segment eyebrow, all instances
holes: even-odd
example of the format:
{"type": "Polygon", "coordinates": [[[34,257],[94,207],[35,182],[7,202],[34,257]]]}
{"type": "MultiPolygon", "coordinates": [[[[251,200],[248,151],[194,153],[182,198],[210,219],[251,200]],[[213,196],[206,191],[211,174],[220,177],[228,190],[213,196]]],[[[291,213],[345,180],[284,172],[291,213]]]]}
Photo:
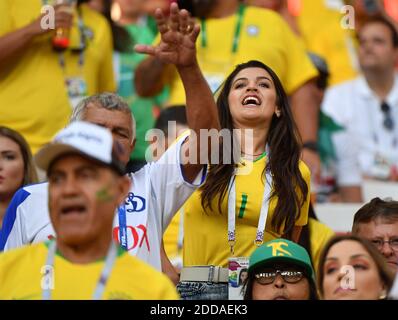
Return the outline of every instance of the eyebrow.
{"type": "MultiPolygon", "coordinates": [[[[365,254],[358,254],[350,256],[350,260],[355,259],[360,257],[364,257],[369,258],[369,256],[365,254]]],[[[331,260],[334,261],[340,260],[336,257],[328,257],[330,258],[326,258],[325,261],[331,260]]]]}
{"type": "MultiPolygon", "coordinates": [[[[265,76],[258,76],[260,77],[256,77],[257,82],[259,80],[267,80],[271,82],[272,82],[271,79],[265,76]]],[[[237,79],[232,83],[235,83],[240,80],[248,80],[248,78],[244,77],[242,77],[237,79]]]]}

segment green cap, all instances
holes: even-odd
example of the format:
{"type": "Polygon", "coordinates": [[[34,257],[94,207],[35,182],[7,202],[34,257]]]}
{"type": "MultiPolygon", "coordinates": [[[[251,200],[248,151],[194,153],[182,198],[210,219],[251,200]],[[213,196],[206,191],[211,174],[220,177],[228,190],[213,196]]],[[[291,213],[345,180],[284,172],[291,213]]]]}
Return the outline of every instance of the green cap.
{"type": "Polygon", "coordinates": [[[314,272],[311,261],[310,257],[305,248],[291,241],[284,239],[276,239],[265,243],[254,251],[250,257],[249,264],[249,272],[252,272],[254,268],[262,265],[266,265],[271,264],[275,262],[287,262],[293,264],[298,265],[304,268],[308,274],[308,276],[314,279],[314,272]]]}

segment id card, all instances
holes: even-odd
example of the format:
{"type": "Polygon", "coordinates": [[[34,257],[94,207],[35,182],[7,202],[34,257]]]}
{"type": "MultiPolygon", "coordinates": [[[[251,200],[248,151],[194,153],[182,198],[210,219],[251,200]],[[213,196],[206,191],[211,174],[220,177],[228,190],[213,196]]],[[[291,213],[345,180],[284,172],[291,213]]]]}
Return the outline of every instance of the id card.
{"type": "Polygon", "coordinates": [[[229,259],[228,267],[229,271],[228,284],[228,294],[229,300],[243,300],[244,292],[242,291],[243,285],[248,276],[249,257],[234,257],[229,259]]]}
{"type": "Polygon", "coordinates": [[[68,95],[72,108],[75,108],[78,103],[84,98],[87,96],[87,84],[85,80],[81,77],[69,77],[65,79],[65,83],[67,90],[68,95]]]}

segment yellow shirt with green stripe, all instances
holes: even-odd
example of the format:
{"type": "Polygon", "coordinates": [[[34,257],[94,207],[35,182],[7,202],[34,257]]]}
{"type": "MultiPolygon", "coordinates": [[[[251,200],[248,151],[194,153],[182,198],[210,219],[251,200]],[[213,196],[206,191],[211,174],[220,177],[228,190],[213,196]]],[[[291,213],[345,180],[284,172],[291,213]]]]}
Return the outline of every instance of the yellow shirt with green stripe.
{"type": "MultiPolygon", "coordinates": [[[[231,254],[227,239],[228,223],[228,194],[224,199],[221,207],[222,213],[218,213],[218,196],[212,201],[212,211],[208,210],[205,212],[201,205],[200,192],[196,191],[185,204],[184,227],[184,241],[183,252],[184,266],[205,265],[227,266],[228,260],[231,254]]],[[[236,175],[236,243],[234,249],[234,256],[249,256],[256,248],[254,242],[258,225],[259,215],[264,193],[264,179],[263,173],[266,163],[266,156],[262,157],[253,162],[244,159],[239,165],[239,171],[253,164],[252,169],[248,175],[236,175]]],[[[271,222],[277,202],[277,197],[270,200],[264,236],[264,242],[281,237],[281,233],[271,228],[271,222]]],[[[306,200],[295,223],[296,227],[307,225],[310,194],[309,190],[306,200]]],[[[300,162],[299,169],[309,189],[310,186],[310,171],[304,163],[300,162]]]]}
{"type": "MultiPolygon", "coordinates": [[[[103,300],[140,300],[179,299],[175,288],[167,277],[150,266],[120,249],[104,291],[103,300]]],[[[43,298],[41,285],[44,276],[42,268],[46,265],[48,250],[48,242],[45,242],[10,251],[0,254],[0,299],[34,300],[43,298]]],[[[54,260],[54,288],[51,292],[52,299],[63,300],[75,299],[80,300],[88,300],[92,298],[96,285],[104,265],[104,260],[86,264],[74,264],[57,254],[54,260]]]]}
{"type": "MultiPolygon", "coordinates": [[[[236,65],[251,60],[259,60],[272,68],[280,79],[286,91],[290,94],[310,79],[317,76],[317,71],[311,63],[298,37],[293,34],[289,27],[279,15],[270,10],[248,6],[244,11],[241,29],[236,53],[231,52],[238,16],[237,14],[224,18],[212,19],[206,19],[206,46],[202,46],[200,34],[196,44],[198,61],[202,71],[213,89],[224,80],[236,65]]],[[[164,83],[170,85],[170,93],[168,105],[185,104],[185,95],[183,85],[174,66],[170,66],[164,77],[164,83]]],[[[153,43],[159,43],[159,37],[153,43]]]]}

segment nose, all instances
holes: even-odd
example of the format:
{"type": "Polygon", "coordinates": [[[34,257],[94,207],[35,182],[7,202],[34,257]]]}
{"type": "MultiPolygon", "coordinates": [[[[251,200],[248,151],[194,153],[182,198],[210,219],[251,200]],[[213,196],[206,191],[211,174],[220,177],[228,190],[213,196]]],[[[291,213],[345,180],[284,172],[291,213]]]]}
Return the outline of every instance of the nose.
{"type": "Polygon", "coordinates": [[[285,286],[285,282],[280,274],[278,274],[277,273],[276,278],[274,282],[274,286],[279,289],[284,288],[285,286]]]}
{"type": "Polygon", "coordinates": [[[246,91],[257,91],[258,89],[255,82],[254,81],[250,81],[248,84],[248,85],[246,89],[246,91]]]}
{"type": "Polygon", "coordinates": [[[64,196],[71,196],[78,194],[78,184],[76,184],[76,180],[72,177],[67,177],[62,189],[62,192],[64,196]]]}
{"type": "Polygon", "coordinates": [[[387,258],[392,256],[394,252],[393,251],[391,248],[389,243],[385,242],[384,242],[382,247],[381,248],[380,252],[384,255],[383,256],[387,257],[387,258]]]}

